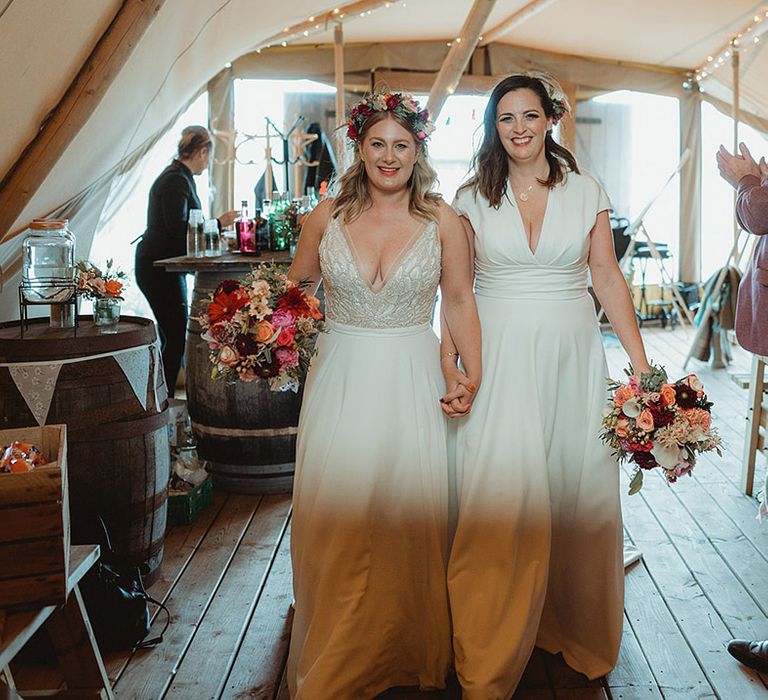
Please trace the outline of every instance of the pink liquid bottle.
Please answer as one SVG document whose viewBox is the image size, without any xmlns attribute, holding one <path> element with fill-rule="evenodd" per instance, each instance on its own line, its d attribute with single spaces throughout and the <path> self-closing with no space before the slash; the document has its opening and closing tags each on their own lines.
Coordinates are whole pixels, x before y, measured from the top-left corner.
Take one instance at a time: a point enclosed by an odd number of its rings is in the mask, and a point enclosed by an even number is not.
<svg viewBox="0 0 768 700">
<path fill-rule="evenodd" d="M 241 213 L 235 222 L 235 227 L 237 238 L 237 246 L 241 254 L 254 255 L 260 255 L 257 242 L 255 221 L 248 216 L 248 204 L 246 199 L 241 202 Z"/>
</svg>

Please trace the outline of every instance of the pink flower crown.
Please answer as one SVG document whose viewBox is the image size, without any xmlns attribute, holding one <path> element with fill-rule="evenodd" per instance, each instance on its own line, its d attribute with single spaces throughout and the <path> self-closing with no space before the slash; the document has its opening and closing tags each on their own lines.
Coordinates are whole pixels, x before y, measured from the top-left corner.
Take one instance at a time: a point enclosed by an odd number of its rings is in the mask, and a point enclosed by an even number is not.
<svg viewBox="0 0 768 700">
<path fill-rule="evenodd" d="M 368 118 L 375 112 L 392 112 L 406 121 L 418 141 L 425 142 L 436 127 L 429 117 L 427 108 L 421 109 L 419 103 L 409 94 L 382 92 L 369 95 L 362 101 L 352 108 L 347 124 L 347 137 L 354 142 L 358 141 L 364 125 Z"/>
</svg>

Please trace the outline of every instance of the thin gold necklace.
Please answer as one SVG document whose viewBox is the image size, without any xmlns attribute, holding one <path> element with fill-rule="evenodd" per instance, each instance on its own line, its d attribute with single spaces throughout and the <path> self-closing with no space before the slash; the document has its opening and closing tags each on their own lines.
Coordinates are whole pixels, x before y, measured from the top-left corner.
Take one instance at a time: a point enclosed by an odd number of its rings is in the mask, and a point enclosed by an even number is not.
<svg viewBox="0 0 768 700">
<path fill-rule="evenodd" d="M 531 192 L 534 186 L 532 183 L 528 188 L 518 193 L 517 192 L 517 196 L 522 202 L 527 202 L 529 198 L 529 192 Z"/>
</svg>

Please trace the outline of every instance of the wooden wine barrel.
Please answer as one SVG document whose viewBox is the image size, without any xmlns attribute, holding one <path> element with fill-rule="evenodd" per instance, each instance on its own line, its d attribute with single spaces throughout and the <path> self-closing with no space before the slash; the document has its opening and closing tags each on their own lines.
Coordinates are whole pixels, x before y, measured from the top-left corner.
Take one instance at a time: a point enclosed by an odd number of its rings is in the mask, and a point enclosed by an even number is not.
<svg viewBox="0 0 768 700">
<path fill-rule="evenodd" d="M 208 346 L 201 338 L 201 327 L 195 319 L 203 307 L 203 301 L 222 280 L 243 275 L 225 271 L 198 271 L 188 327 L 185 351 L 187 406 L 198 444 L 198 455 L 209 462 L 209 470 L 213 475 L 215 487 L 231 492 L 265 494 L 291 492 L 295 465 L 296 434 L 301 403 L 301 392 L 272 392 L 266 381 L 230 383 L 212 380 Z"/>
<path fill-rule="evenodd" d="M 101 543 L 103 538 L 97 517 L 102 516 L 107 526 L 118 565 L 142 566 L 146 572 L 145 581 L 148 585 L 157 577 L 163 554 L 169 476 L 168 413 L 165 398 L 158 406 L 155 388 L 155 355 L 151 354 L 147 379 L 147 406 L 143 408 L 113 353 L 154 343 L 156 337 L 155 324 L 146 318 L 122 317 L 116 334 L 101 334 L 88 317 L 80 317 L 76 338 L 71 330 L 49 329 L 46 319 L 34 319 L 21 340 L 18 323 L 0 323 L 0 425 L 4 428 L 36 425 L 37 421 L 3 363 L 29 362 L 43 364 L 49 361 L 78 359 L 61 365 L 46 422 L 50 424 L 65 423 L 68 428 L 68 476 L 73 543 Z"/>
</svg>

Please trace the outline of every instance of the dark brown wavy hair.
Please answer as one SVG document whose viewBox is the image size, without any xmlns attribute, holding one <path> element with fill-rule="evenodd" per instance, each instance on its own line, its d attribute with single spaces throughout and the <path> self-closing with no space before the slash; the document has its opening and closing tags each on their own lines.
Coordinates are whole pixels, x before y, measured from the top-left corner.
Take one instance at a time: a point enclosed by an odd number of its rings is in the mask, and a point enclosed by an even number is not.
<svg viewBox="0 0 768 700">
<path fill-rule="evenodd" d="M 499 137 L 496 124 L 498 105 L 503 96 L 510 92 L 521 89 L 530 89 L 539 97 L 545 116 L 549 118 L 556 118 L 555 109 L 544 85 L 538 78 L 521 74 L 517 74 L 505 78 L 494 87 L 484 114 L 484 134 L 482 142 L 471 162 L 471 177 L 458 190 L 471 189 L 476 197 L 478 192 L 495 208 L 498 208 L 507 191 L 509 170 L 508 157 Z M 545 153 L 549 166 L 549 177 L 541 183 L 551 188 L 565 181 L 568 172 L 580 172 L 574 155 L 566 148 L 555 141 L 550 129 L 545 136 Z"/>
</svg>

